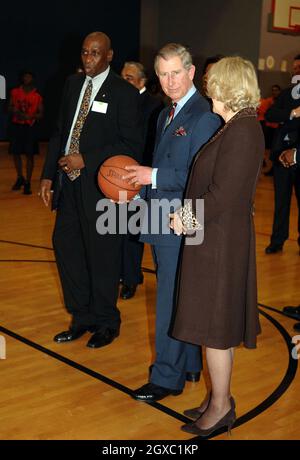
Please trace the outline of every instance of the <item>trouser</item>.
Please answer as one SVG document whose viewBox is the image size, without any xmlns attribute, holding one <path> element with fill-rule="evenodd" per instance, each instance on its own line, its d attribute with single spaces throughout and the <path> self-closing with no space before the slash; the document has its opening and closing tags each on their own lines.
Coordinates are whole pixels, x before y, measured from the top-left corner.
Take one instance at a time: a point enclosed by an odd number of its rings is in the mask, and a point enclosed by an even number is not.
<svg viewBox="0 0 300 460">
<path fill-rule="evenodd" d="M 186 372 L 198 372 L 201 368 L 201 351 L 199 346 L 186 343 L 175 339 L 170 336 L 170 325 L 174 310 L 174 300 L 177 270 L 180 247 L 163 246 L 156 245 L 152 246 L 154 259 L 157 266 L 157 290 L 156 313 L 156 329 L 155 334 L 156 356 L 151 375 L 150 381 L 160 386 L 171 389 L 184 389 Z"/>
<path fill-rule="evenodd" d="M 300 235 L 300 217 L 299 213 L 300 205 L 300 168 L 298 167 L 286 168 L 274 161 L 274 181 L 275 203 L 273 226 L 271 240 L 271 245 L 283 245 L 289 236 L 289 227 L 290 209 L 292 193 L 294 186 L 298 207 L 298 235 Z"/>
<path fill-rule="evenodd" d="M 81 181 L 80 177 L 74 181 L 65 179 L 60 200 L 53 236 L 53 244 L 66 307 L 73 316 L 73 321 L 78 325 L 95 325 L 99 331 L 108 327 L 117 329 L 120 324 L 120 313 L 116 305 L 117 301 L 121 263 L 122 235 L 99 235 L 96 230 L 96 210 L 93 216 L 88 217 L 82 200 Z"/>
<path fill-rule="evenodd" d="M 138 236 L 127 234 L 124 238 L 123 242 L 122 257 L 122 264 L 121 277 L 123 281 L 123 284 L 130 286 L 141 284 L 143 280 L 142 268 L 141 267 L 144 248 L 144 244 L 138 240 Z"/>
</svg>

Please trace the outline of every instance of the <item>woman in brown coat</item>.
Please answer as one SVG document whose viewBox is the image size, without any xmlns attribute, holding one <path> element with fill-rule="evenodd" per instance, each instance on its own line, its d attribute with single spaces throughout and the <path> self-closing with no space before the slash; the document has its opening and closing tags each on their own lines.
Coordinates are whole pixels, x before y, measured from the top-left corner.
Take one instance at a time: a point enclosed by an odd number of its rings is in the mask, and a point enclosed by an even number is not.
<svg viewBox="0 0 300 460">
<path fill-rule="evenodd" d="M 243 342 L 247 348 L 256 348 L 256 336 L 261 331 L 258 318 L 255 249 L 255 237 L 253 221 L 253 203 L 256 186 L 263 158 L 264 146 L 262 130 L 256 118 L 256 109 L 260 97 L 255 70 L 251 63 L 239 57 L 227 57 L 213 65 L 208 74 L 208 95 L 213 100 L 213 111 L 223 117 L 225 125 L 196 156 L 187 186 L 185 206 L 171 217 L 171 226 L 177 234 L 193 231 L 200 241 L 204 235 L 202 244 L 195 245 L 195 240 L 187 236 L 184 245 L 179 276 L 177 308 L 172 335 L 179 340 L 205 346 L 208 369 L 212 387 L 206 398 L 200 406 L 183 412 L 197 421 L 182 426 L 182 430 L 202 436 L 207 436 L 220 427 L 226 426 L 230 429 L 235 420 L 235 403 L 230 392 L 230 385 L 234 348 Z M 204 200 L 204 215 L 202 220 L 196 211 L 198 198 Z"/>
</svg>

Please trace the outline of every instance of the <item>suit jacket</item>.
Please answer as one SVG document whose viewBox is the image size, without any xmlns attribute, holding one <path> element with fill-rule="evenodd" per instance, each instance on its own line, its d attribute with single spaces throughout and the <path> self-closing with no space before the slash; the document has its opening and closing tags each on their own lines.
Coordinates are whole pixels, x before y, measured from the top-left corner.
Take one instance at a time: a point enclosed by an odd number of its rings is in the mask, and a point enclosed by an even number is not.
<svg viewBox="0 0 300 460">
<path fill-rule="evenodd" d="M 290 114 L 293 109 L 299 106 L 299 99 L 294 99 L 292 95 L 293 86 L 291 86 L 282 91 L 282 92 L 274 103 L 265 114 L 265 119 L 270 122 L 279 122 L 280 126 L 276 131 L 272 145 L 270 159 L 273 161 L 277 161 L 279 156 L 282 152 L 284 150 L 295 147 L 299 143 L 300 131 L 300 118 L 290 119 Z"/>
<path fill-rule="evenodd" d="M 169 107 L 162 111 L 158 120 L 156 142 L 153 158 L 153 167 L 158 168 L 157 179 L 157 190 L 147 185 L 148 218 L 144 220 L 145 224 L 142 229 L 141 240 L 148 243 L 172 246 L 180 245 L 181 238 L 169 231 L 169 221 L 168 212 L 163 212 L 158 223 L 158 231 L 155 235 L 152 228 L 146 227 L 147 219 L 149 224 L 151 221 L 151 213 L 150 200 L 155 199 L 159 200 L 166 199 L 170 201 L 174 199 L 182 200 L 191 164 L 194 156 L 197 152 L 214 134 L 221 124 L 220 118 L 211 112 L 209 104 L 197 90 L 183 107 L 165 131 L 164 128 L 169 111 Z"/>
<path fill-rule="evenodd" d="M 143 144 L 139 105 L 139 93 L 134 87 L 110 70 L 106 79 L 96 96 L 95 100 L 102 101 L 108 104 L 106 113 L 100 113 L 90 110 L 85 121 L 80 137 L 79 150 L 84 159 L 85 168 L 81 170 L 81 185 L 84 204 L 88 212 L 95 212 L 95 203 L 103 197 L 97 185 L 97 175 L 99 167 L 104 160 L 112 155 L 125 154 L 131 156 L 141 162 Z M 54 180 L 54 197 L 53 208 L 58 207 L 59 195 L 65 180 L 69 180 L 65 174 L 58 167 L 58 159 L 63 155 L 72 124 L 82 86 L 86 75 L 72 75 L 67 81 L 64 90 L 59 118 L 55 131 L 49 143 L 48 152 L 42 174 L 42 178 Z"/>
<path fill-rule="evenodd" d="M 146 89 L 140 96 L 140 102 L 141 114 L 143 125 L 143 129 L 144 147 L 142 163 L 143 165 L 150 166 L 152 165 L 155 142 L 156 129 L 158 117 L 164 106 L 163 102 L 159 99 L 150 94 Z"/>
</svg>

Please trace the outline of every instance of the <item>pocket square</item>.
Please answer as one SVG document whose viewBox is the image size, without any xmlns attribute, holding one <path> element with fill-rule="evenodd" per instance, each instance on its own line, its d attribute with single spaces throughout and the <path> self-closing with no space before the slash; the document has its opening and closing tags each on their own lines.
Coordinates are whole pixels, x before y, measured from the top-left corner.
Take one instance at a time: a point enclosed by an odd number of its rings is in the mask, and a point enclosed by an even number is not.
<svg viewBox="0 0 300 460">
<path fill-rule="evenodd" d="M 184 128 L 185 127 L 180 126 L 182 127 L 177 128 L 174 132 L 174 135 L 177 136 L 186 136 L 187 134 L 187 133 Z"/>
</svg>

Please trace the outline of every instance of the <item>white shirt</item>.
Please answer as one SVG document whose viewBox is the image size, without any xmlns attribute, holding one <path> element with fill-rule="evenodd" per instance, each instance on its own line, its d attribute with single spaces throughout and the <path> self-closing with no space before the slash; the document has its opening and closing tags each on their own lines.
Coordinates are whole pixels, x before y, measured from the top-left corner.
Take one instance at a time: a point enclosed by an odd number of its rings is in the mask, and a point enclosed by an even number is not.
<svg viewBox="0 0 300 460">
<path fill-rule="evenodd" d="M 174 119 L 176 116 L 187 102 L 194 94 L 196 92 L 196 88 L 193 83 L 191 87 L 189 90 L 186 94 L 186 95 L 181 98 L 178 102 L 176 106 L 174 114 Z M 157 174 L 158 168 L 153 168 L 151 176 L 152 188 L 152 189 L 156 189 L 157 187 Z"/>
<path fill-rule="evenodd" d="M 110 67 L 109 66 L 106 70 L 93 78 L 86 76 L 86 78 L 82 87 L 79 97 L 76 110 L 75 113 L 70 131 L 65 150 L 65 152 L 68 152 L 70 147 L 72 133 L 77 119 L 82 100 L 87 86 L 90 80 L 92 80 L 93 87 L 90 100 L 89 109 L 90 109 L 94 100 L 102 85 L 106 79 L 109 73 L 110 69 Z"/>
</svg>

